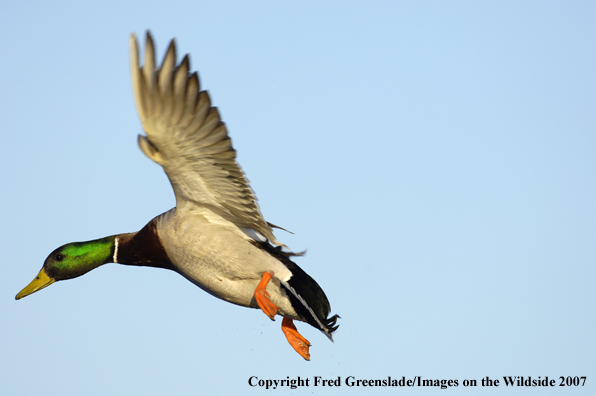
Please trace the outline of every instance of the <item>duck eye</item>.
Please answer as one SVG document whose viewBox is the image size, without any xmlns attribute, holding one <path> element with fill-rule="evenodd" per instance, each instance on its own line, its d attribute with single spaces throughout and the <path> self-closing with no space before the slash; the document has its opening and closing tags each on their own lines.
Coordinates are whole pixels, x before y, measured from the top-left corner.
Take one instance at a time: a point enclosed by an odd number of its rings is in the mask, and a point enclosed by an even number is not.
<svg viewBox="0 0 596 396">
<path fill-rule="evenodd" d="M 62 261 L 64 257 L 62 254 L 58 254 L 55 256 L 55 260 L 58 261 Z"/>
</svg>

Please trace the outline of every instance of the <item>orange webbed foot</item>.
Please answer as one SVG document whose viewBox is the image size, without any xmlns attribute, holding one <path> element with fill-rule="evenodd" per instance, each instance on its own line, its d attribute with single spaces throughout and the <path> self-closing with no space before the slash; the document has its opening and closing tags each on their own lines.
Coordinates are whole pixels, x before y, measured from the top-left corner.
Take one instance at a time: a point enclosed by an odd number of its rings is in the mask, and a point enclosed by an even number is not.
<svg viewBox="0 0 596 396">
<path fill-rule="evenodd" d="M 299 334 L 294 324 L 292 319 L 284 318 L 282 322 L 282 329 L 288 341 L 295 351 L 299 354 L 306 360 L 310 360 L 309 348 L 312 344 L 300 334 Z"/>
<path fill-rule="evenodd" d="M 272 276 L 270 272 L 265 272 L 260 282 L 255 290 L 254 295 L 256 302 L 263 312 L 273 320 L 278 311 L 278 307 L 269 299 L 269 295 L 266 289 L 268 283 Z"/>
</svg>

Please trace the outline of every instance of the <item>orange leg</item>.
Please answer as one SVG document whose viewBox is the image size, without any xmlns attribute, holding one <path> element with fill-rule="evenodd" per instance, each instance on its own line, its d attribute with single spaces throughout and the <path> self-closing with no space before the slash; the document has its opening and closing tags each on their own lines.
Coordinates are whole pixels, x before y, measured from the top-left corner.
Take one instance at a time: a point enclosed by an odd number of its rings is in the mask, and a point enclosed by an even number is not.
<svg viewBox="0 0 596 396">
<path fill-rule="evenodd" d="M 282 329 L 288 341 L 293 348 L 297 352 L 306 360 L 310 360 L 309 348 L 312 344 L 300 334 L 299 334 L 294 324 L 292 319 L 286 318 L 284 317 L 282 324 Z"/>
<path fill-rule="evenodd" d="M 268 316 L 273 320 L 278 311 L 278 307 L 269 299 L 269 295 L 266 289 L 268 283 L 272 276 L 270 272 L 265 272 L 254 293 L 255 300 L 264 313 Z"/>
</svg>

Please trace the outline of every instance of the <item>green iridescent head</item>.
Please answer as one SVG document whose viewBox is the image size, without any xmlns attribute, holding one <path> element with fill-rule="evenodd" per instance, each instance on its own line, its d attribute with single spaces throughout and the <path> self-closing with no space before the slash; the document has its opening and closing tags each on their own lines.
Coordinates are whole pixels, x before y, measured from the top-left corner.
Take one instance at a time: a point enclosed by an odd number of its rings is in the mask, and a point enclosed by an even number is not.
<svg viewBox="0 0 596 396">
<path fill-rule="evenodd" d="M 106 263 L 112 262 L 114 251 L 114 236 L 86 242 L 80 242 L 70 243 L 62 246 L 53 251 L 46 259 L 42 268 L 37 277 L 26 287 L 15 296 L 17 300 L 44 288 L 57 281 L 75 278 L 84 274 Z"/>
</svg>

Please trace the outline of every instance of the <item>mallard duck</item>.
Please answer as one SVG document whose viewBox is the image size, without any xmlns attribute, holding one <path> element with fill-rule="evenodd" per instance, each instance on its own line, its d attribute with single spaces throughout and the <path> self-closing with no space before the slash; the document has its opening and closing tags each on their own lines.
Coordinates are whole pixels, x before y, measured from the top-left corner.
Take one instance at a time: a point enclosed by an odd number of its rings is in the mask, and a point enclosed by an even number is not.
<svg viewBox="0 0 596 396">
<path fill-rule="evenodd" d="M 260 308 L 272 321 L 277 314 L 283 317 L 281 327 L 290 345 L 306 360 L 310 359 L 310 342 L 297 331 L 293 320 L 305 322 L 322 331 L 331 341 L 339 315 L 330 316 L 330 303 L 318 283 L 291 260 L 293 254 L 275 238 L 272 228 L 277 227 L 264 220 L 257 203 L 256 197 L 236 160 L 236 153 L 216 107 L 212 107 L 208 93 L 200 90 L 197 72 L 191 74 L 188 54 L 177 64 L 175 40 L 171 41 L 160 68 L 156 67 L 154 43 L 151 34 L 147 32 L 144 67 L 140 65 L 138 45 L 134 33 L 130 39 L 132 82 L 136 106 L 146 136 L 138 135 L 138 143 L 143 153 L 163 168 L 171 183 L 176 197 L 176 207 L 154 218 L 138 232 L 119 234 L 91 241 L 70 243 L 57 248 L 46 259 L 37 277 L 16 296 L 17 300 L 44 288 L 57 281 L 76 278 L 106 263 L 164 268 L 177 272 L 207 292 L 225 301 L 245 307 Z"/>
</svg>

